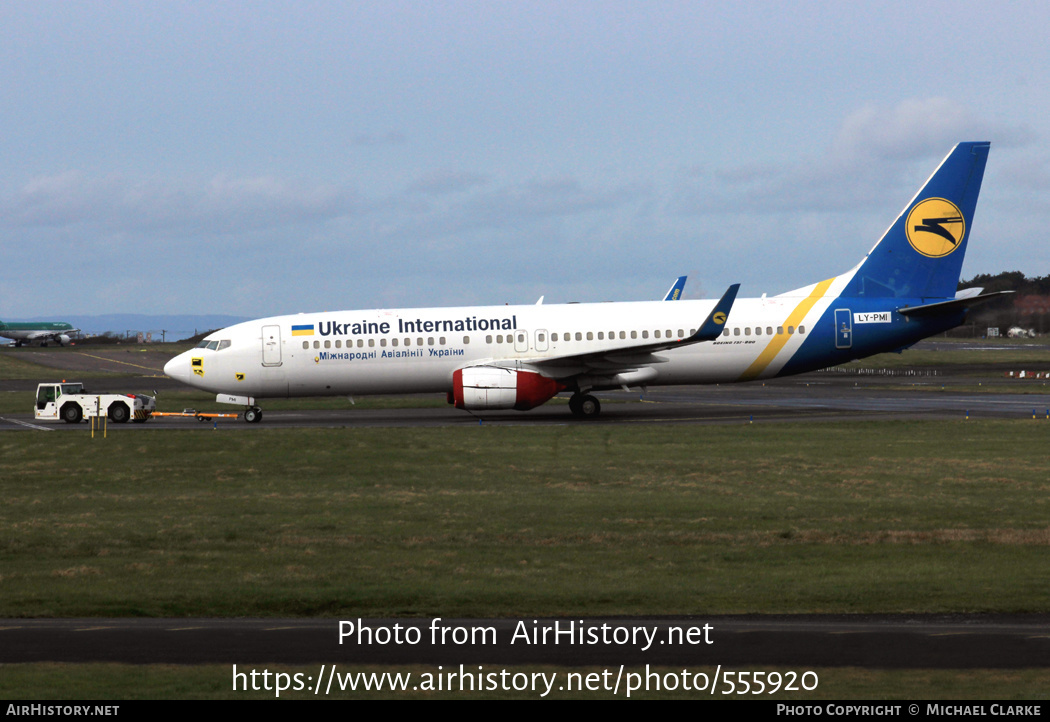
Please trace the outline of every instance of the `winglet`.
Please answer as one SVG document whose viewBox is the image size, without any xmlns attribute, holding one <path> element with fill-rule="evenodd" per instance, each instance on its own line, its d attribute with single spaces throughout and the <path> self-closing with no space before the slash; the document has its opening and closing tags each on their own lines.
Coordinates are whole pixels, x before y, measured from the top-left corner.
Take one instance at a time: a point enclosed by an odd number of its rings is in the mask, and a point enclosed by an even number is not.
<svg viewBox="0 0 1050 722">
<path fill-rule="evenodd" d="M 684 340 L 691 343 L 714 340 L 720 336 L 735 300 L 740 284 L 733 284 L 728 289 L 694 335 Z"/>
</svg>

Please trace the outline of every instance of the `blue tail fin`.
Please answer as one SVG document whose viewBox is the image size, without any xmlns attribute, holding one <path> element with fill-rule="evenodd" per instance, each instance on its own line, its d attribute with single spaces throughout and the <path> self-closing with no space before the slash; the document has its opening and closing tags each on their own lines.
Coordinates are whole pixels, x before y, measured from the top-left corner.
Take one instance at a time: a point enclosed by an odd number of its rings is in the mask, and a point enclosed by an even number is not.
<svg viewBox="0 0 1050 722">
<path fill-rule="evenodd" d="M 679 276 L 665 295 L 664 301 L 672 301 L 679 300 L 682 294 L 688 276 Z"/>
<path fill-rule="evenodd" d="M 841 295 L 868 297 L 951 298 L 955 295 L 990 145 L 986 142 L 958 143 L 859 266 Z"/>
</svg>

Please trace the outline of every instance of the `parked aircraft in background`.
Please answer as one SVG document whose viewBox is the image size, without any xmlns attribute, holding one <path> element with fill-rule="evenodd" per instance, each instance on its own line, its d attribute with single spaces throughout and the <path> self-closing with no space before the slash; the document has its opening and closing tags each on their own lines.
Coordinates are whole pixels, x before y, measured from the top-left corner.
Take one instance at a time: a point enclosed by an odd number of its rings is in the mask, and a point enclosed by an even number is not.
<svg viewBox="0 0 1050 722">
<path fill-rule="evenodd" d="M 172 359 L 164 367 L 168 376 L 218 394 L 217 400 L 246 406 L 245 421 L 257 421 L 263 416 L 256 400 L 273 397 L 443 392 L 456 407 L 473 411 L 535 408 L 560 393 L 570 393 L 569 409 L 577 416 L 596 416 L 601 410 L 593 391 L 651 385 L 723 383 L 772 378 L 823 368 L 881 352 L 904 349 L 919 340 L 962 324 L 970 307 L 999 294 L 982 294 L 980 288 L 956 292 L 990 144 L 972 142 L 957 144 L 859 265 L 844 273 L 777 296 L 735 300 L 737 286 L 730 287 L 720 301 L 704 300 L 579 304 L 371 310 L 316 313 L 272 317 L 235 325 L 210 334 L 199 346 Z"/>
<path fill-rule="evenodd" d="M 688 276 L 680 276 L 664 296 L 664 301 L 674 301 L 680 299 Z"/>
<path fill-rule="evenodd" d="M 0 337 L 8 338 L 14 340 L 16 347 L 21 346 L 25 343 L 33 343 L 37 342 L 44 346 L 53 341 L 62 346 L 69 344 L 73 336 L 78 333 L 80 329 L 74 329 L 70 324 L 62 322 L 29 322 L 7 323 L 0 322 Z"/>
</svg>

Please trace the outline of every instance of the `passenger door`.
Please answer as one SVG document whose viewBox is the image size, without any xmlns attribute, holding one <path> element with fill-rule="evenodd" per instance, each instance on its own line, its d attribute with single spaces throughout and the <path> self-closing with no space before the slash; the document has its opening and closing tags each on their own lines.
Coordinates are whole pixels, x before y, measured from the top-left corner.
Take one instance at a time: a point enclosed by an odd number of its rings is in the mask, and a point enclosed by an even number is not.
<svg viewBox="0 0 1050 722">
<path fill-rule="evenodd" d="M 277 325 L 267 325 L 262 327 L 262 366 L 280 366 L 282 362 L 281 341 L 280 327 Z"/>
<path fill-rule="evenodd" d="M 852 315 L 850 309 L 835 309 L 836 340 L 835 344 L 837 349 L 848 349 L 852 347 Z"/>
</svg>

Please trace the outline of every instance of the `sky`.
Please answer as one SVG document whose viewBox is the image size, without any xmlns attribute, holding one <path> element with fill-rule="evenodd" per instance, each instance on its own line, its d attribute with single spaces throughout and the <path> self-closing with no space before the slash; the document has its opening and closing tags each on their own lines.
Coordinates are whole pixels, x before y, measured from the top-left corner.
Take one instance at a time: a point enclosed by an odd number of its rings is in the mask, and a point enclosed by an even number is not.
<svg viewBox="0 0 1050 722">
<path fill-rule="evenodd" d="M 962 276 L 1019 269 L 1029 276 L 1050 275 L 1050 42 L 1050 4 L 1043 2 L 660 2 L 577 1 L 167 2 L 0 0 L 0 320 L 108 313 L 267 315 L 345 309 L 576 301 L 625 301 L 659 299 L 678 275 L 690 275 L 684 298 L 712 298 L 739 281 L 742 296 L 781 293 L 845 271 L 862 258 L 957 141 L 993 142 Z"/>
</svg>

